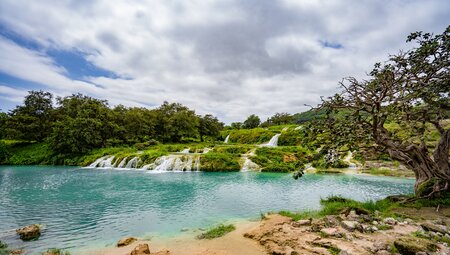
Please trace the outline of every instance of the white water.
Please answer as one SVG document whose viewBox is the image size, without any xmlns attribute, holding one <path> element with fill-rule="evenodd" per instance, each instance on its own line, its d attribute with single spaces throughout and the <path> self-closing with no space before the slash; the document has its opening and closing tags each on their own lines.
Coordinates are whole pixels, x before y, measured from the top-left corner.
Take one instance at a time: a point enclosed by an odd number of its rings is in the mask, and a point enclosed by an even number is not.
<svg viewBox="0 0 450 255">
<path fill-rule="evenodd" d="M 284 132 L 288 130 L 290 128 L 288 127 L 284 127 L 282 130 L 282 132 Z"/>
<path fill-rule="evenodd" d="M 98 166 L 100 162 L 101 162 L 107 158 L 107 156 L 106 156 L 99 158 L 96 160 L 91 164 L 88 166 L 94 168 Z"/>
<path fill-rule="evenodd" d="M 212 150 L 211 148 L 204 148 L 202 153 L 205 154 Z"/>
<path fill-rule="evenodd" d="M 241 169 L 241 172 L 255 171 L 259 171 L 260 170 L 260 166 L 250 160 L 248 156 L 243 156 L 244 161 L 243 165 Z"/>
<path fill-rule="evenodd" d="M 186 154 L 190 152 L 190 148 L 187 148 L 182 150 L 178 153 L 185 153 Z"/>
<path fill-rule="evenodd" d="M 229 141 L 229 139 L 230 135 L 227 135 L 224 141 L 224 143 L 228 143 Z"/>
<path fill-rule="evenodd" d="M 113 156 L 109 157 L 107 157 L 107 158 L 103 160 L 98 163 L 97 167 L 110 168 L 112 167 L 112 162 L 115 157 Z"/>
<path fill-rule="evenodd" d="M 273 136 L 268 143 L 264 144 L 259 145 L 262 147 L 277 147 L 278 139 L 281 134 L 277 134 Z"/>
<path fill-rule="evenodd" d="M 350 150 L 349 152 L 345 158 L 342 160 L 345 162 L 349 165 L 349 168 L 355 168 L 358 166 L 354 163 L 350 161 L 353 159 L 353 154 Z"/>
<path fill-rule="evenodd" d="M 304 127 L 303 126 L 299 126 L 294 129 L 295 130 L 300 130 Z"/>
<path fill-rule="evenodd" d="M 126 165 L 125 168 L 129 168 L 129 169 L 133 168 L 137 168 L 138 164 L 140 160 L 138 157 L 136 157 L 132 158 Z"/>
<path fill-rule="evenodd" d="M 155 160 L 155 162 L 151 164 L 144 166 L 143 169 L 150 170 L 153 172 L 157 172 L 180 171 L 191 171 L 194 169 L 199 172 L 200 168 L 200 155 L 169 155 L 167 156 L 163 156 Z M 194 161 L 195 158 L 195 163 Z"/>
<path fill-rule="evenodd" d="M 123 158 L 122 160 L 117 167 L 118 168 L 124 168 L 127 160 L 127 157 Z"/>
</svg>

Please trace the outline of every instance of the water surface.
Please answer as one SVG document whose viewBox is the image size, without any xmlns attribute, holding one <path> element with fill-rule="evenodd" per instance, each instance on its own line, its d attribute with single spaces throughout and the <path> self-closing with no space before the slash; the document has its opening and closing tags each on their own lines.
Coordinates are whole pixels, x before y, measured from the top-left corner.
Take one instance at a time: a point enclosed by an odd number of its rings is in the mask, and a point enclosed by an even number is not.
<svg viewBox="0 0 450 255">
<path fill-rule="evenodd" d="M 13 247 L 23 247 L 34 253 L 45 250 L 50 247 L 66 248 L 72 251 L 89 247 L 102 247 L 113 244 L 123 236 L 135 236 L 176 235 L 184 228 L 206 227 L 232 219 L 255 219 L 263 212 L 285 209 L 290 210 L 318 209 L 320 199 L 331 195 L 340 195 L 359 200 L 379 199 L 389 195 L 413 192 L 413 179 L 349 175 L 307 175 L 297 181 L 287 174 L 255 173 L 250 172 L 226 173 L 214 173 L 192 172 L 151 174 L 147 171 L 118 170 L 36 166 L 26 167 L 5 167 L 0 167 L 0 239 L 6 241 Z M 44 224 L 47 228 L 39 240 L 31 242 L 21 242 L 10 230 L 34 223 Z"/>
</svg>

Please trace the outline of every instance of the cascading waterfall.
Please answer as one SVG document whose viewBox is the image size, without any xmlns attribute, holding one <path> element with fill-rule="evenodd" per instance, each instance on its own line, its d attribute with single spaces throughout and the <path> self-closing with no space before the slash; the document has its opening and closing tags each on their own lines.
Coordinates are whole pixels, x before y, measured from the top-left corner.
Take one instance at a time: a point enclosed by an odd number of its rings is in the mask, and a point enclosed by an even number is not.
<svg viewBox="0 0 450 255">
<path fill-rule="evenodd" d="M 121 162 L 118 164 L 117 168 L 124 168 L 127 160 L 127 157 L 123 158 Z"/>
<path fill-rule="evenodd" d="M 99 163 L 97 167 L 109 168 L 113 167 L 113 166 L 112 162 L 115 157 L 113 156 L 109 157 L 108 157 L 100 162 Z"/>
<path fill-rule="evenodd" d="M 129 169 L 133 168 L 137 168 L 138 164 L 140 160 L 138 157 L 135 157 L 133 158 L 127 163 L 125 168 L 129 168 Z"/>
<path fill-rule="evenodd" d="M 355 168 L 358 166 L 355 163 L 351 162 L 351 159 L 353 159 L 353 154 L 350 150 L 349 152 L 345 158 L 342 160 L 345 162 L 349 165 L 349 168 Z"/>
<path fill-rule="evenodd" d="M 107 158 L 107 156 L 106 156 L 99 158 L 93 162 L 93 163 L 88 166 L 92 168 L 93 168 L 97 167 L 100 163 L 101 162 Z"/>
<path fill-rule="evenodd" d="M 224 141 L 224 143 L 228 143 L 229 141 L 229 139 L 230 135 L 227 135 Z"/>
<path fill-rule="evenodd" d="M 253 162 L 252 162 L 248 156 L 243 156 L 244 162 L 241 169 L 241 172 L 255 171 L 259 171 L 260 170 L 260 166 Z"/>
<path fill-rule="evenodd" d="M 183 153 L 188 154 L 190 152 L 190 148 L 187 148 L 182 150 L 178 153 Z"/>
<path fill-rule="evenodd" d="M 281 134 L 277 134 L 273 136 L 268 143 L 260 145 L 262 147 L 277 147 L 278 139 Z"/>
</svg>

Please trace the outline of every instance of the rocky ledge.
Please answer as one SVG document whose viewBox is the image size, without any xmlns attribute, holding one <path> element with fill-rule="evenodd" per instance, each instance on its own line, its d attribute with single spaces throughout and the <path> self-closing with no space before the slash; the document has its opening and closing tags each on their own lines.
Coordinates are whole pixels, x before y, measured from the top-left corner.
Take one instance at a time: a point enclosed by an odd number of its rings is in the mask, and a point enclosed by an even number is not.
<svg viewBox="0 0 450 255">
<path fill-rule="evenodd" d="M 424 221 L 405 218 L 386 218 L 376 215 L 370 215 L 362 211 L 358 212 L 351 210 L 338 215 L 330 215 L 322 218 L 294 221 L 290 218 L 276 214 L 268 215 L 257 228 L 244 234 L 248 238 L 254 239 L 264 246 L 268 254 L 285 255 L 310 254 L 320 254 L 327 255 L 331 254 L 348 255 L 353 254 L 357 255 L 372 254 L 393 254 L 416 255 L 437 254 L 441 255 L 450 254 L 448 245 L 450 238 L 449 218 L 445 216 L 441 219 Z"/>
</svg>

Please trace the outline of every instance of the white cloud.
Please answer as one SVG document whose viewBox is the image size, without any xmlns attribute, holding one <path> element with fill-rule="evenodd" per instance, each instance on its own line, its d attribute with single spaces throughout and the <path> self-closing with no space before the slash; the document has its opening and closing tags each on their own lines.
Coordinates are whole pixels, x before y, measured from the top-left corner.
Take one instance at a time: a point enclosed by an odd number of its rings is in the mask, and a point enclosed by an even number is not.
<svg viewBox="0 0 450 255">
<path fill-rule="evenodd" d="M 450 5 L 446 0 L 359 1 L 339 0 L 305 1 L 222 0 L 216 1 L 155 1 L 110 1 L 106 0 L 88 1 L 49 1 L 4 0 L 0 2 L 0 24 L 11 31 L 42 46 L 41 52 L 19 46 L 5 37 L 0 37 L 0 71 L 18 78 L 42 84 L 47 89 L 60 95 L 79 92 L 109 100 L 113 104 L 121 104 L 137 106 L 157 106 L 165 100 L 180 102 L 196 109 L 198 113 L 214 113 L 227 122 L 243 120 L 248 114 L 255 113 L 265 118 L 277 112 L 285 111 L 293 113 L 307 109 L 304 104 L 318 104 L 321 95 L 330 95 L 337 91 L 337 83 L 342 77 L 351 76 L 363 77 L 375 62 L 385 60 L 388 54 L 407 47 L 405 40 L 407 33 L 419 30 L 440 33 L 449 25 Z M 119 78 L 97 77 L 83 77 L 85 81 L 69 79 L 66 71 L 45 54 L 45 49 L 77 50 L 87 54 L 87 60 L 95 65 L 118 74 Z M 341 49 L 323 48 L 321 40 L 344 45 Z"/>
</svg>

